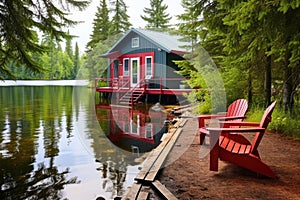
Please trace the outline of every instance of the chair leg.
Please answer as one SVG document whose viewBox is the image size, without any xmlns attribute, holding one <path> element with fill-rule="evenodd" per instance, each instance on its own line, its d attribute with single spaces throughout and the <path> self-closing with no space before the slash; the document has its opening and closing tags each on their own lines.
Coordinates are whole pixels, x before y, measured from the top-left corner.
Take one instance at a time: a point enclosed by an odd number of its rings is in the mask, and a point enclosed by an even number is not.
<svg viewBox="0 0 300 200">
<path fill-rule="evenodd" d="M 202 145 L 205 139 L 206 134 L 200 132 L 200 145 Z"/>
</svg>

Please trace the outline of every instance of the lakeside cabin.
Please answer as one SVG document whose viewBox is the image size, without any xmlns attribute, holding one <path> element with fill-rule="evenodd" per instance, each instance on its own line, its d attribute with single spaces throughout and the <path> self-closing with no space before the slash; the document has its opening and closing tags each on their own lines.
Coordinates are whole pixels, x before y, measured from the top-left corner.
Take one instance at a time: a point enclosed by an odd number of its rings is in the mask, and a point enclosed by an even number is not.
<svg viewBox="0 0 300 200">
<path fill-rule="evenodd" d="M 192 92 L 185 82 L 185 78 L 177 73 L 179 67 L 172 61 L 177 60 L 184 60 L 184 55 L 188 52 L 183 48 L 188 44 L 179 40 L 180 36 L 170 34 L 162 32 L 131 28 L 113 45 L 109 51 L 100 57 L 108 59 L 107 78 L 95 78 L 95 90 L 101 94 L 100 96 L 108 98 L 113 102 L 117 104 L 132 105 L 139 101 L 150 102 L 158 102 L 179 103 L 184 99 L 182 94 Z"/>
</svg>

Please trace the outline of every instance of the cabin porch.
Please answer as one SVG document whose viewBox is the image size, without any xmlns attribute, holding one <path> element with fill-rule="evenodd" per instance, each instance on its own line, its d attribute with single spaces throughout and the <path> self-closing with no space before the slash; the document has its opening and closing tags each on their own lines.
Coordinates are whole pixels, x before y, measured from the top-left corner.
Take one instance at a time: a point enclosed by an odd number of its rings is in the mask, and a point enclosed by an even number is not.
<svg viewBox="0 0 300 200">
<path fill-rule="evenodd" d="M 182 96 L 191 92 L 194 89 L 189 88 L 187 84 L 183 82 L 187 80 L 183 78 L 154 78 L 146 79 L 144 78 L 139 81 L 134 87 L 130 87 L 130 80 L 126 77 L 121 77 L 117 78 L 95 78 L 95 91 L 101 94 L 105 97 L 110 97 L 115 96 L 116 102 L 118 104 L 127 104 L 132 105 L 138 101 L 143 98 L 149 99 L 148 97 L 152 95 L 159 95 L 161 99 L 162 97 L 177 96 Z"/>
</svg>

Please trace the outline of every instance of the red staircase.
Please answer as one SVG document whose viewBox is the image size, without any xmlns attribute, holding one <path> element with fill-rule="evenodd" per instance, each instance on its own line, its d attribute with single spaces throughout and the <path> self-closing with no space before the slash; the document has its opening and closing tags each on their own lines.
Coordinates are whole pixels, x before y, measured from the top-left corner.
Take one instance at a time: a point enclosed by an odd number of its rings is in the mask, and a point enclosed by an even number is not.
<svg viewBox="0 0 300 200">
<path fill-rule="evenodd" d="M 119 104 L 127 105 L 131 105 L 131 106 L 135 104 L 140 98 L 141 97 L 144 95 L 146 87 L 145 83 L 145 79 L 143 79 L 138 83 L 137 83 L 135 87 L 129 89 L 119 100 Z"/>
</svg>

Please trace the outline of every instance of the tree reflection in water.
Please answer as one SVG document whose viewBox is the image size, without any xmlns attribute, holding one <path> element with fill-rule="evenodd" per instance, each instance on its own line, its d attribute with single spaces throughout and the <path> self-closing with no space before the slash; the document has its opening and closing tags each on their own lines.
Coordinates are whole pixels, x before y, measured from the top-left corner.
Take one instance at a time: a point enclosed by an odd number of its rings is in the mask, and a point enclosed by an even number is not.
<svg viewBox="0 0 300 200">
<path fill-rule="evenodd" d="M 116 196 L 120 196 L 123 194 L 124 190 L 123 186 L 126 176 L 126 170 L 127 164 L 124 159 L 123 160 L 118 163 L 117 163 L 113 161 L 104 161 L 96 160 L 101 163 L 101 167 L 98 168 L 99 171 L 102 171 L 102 178 L 103 180 L 102 187 L 106 192 L 110 192 L 112 198 Z"/>
<path fill-rule="evenodd" d="M 1 180 L 2 184 L 0 195 L 0 199 L 4 200 L 27 199 L 49 199 L 54 200 L 63 199 L 64 195 L 62 191 L 67 184 L 77 184 L 81 182 L 77 180 L 77 177 L 73 177 L 67 180 L 67 175 L 69 172 L 68 168 L 61 172 L 60 173 L 56 167 L 51 167 L 47 168 L 44 163 L 39 163 L 37 170 L 32 173 L 32 175 L 26 175 L 19 177 L 12 177 L 10 173 L 4 174 L 0 173 L 0 177 L 4 177 L 2 178 L 6 180 Z"/>
</svg>

